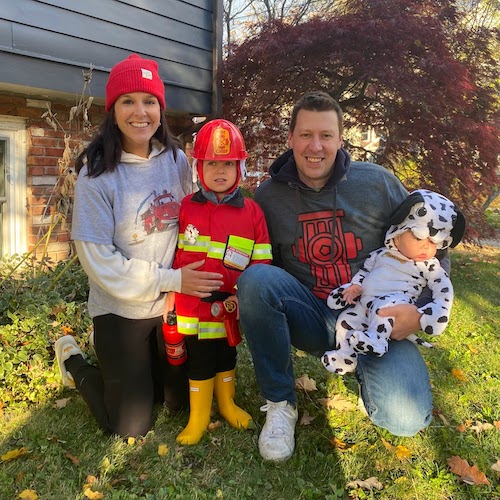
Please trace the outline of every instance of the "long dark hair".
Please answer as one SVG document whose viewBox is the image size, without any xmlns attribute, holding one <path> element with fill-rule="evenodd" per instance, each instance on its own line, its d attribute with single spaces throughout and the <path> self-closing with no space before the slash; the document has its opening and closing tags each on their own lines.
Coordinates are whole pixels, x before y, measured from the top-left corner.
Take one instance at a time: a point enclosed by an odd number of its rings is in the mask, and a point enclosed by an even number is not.
<svg viewBox="0 0 500 500">
<path fill-rule="evenodd" d="M 114 111 L 114 106 L 107 114 L 100 125 L 97 133 L 91 142 L 78 157 L 75 164 L 76 172 L 79 173 L 84 164 L 87 163 L 89 177 L 97 177 L 105 172 L 112 172 L 117 166 L 120 161 L 122 152 L 121 133 L 115 122 Z M 160 125 L 153 136 L 165 147 L 164 151 L 173 150 L 175 160 L 177 156 L 177 150 L 181 147 L 180 143 L 169 129 L 164 111 L 162 110 L 160 117 Z"/>
</svg>

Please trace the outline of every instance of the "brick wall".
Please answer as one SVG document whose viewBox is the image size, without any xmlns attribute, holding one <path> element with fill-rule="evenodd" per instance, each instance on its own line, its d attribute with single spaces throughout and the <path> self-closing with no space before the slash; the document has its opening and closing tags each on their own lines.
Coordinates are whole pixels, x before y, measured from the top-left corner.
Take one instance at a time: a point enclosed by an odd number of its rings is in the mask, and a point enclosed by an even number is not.
<svg viewBox="0 0 500 500">
<path fill-rule="evenodd" d="M 69 144 L 72 152 L 71 167 L 86 141 L 91 138 L 91 133 L 83 133 L 81 123 L 74 122 L 68 124 L 70 110 L 74 103 L 42 100 L 9 95 L 0 95 L 0 115 L 7 115 L 25 118 L 27 135 L 26 148 L 26 163 L 27 191 L 26 195 L 28 250 L 33 250 L 42 237 L 50 231 L 51 223 L 57 215 L 56 205 L 61 199 L 61 189 L 65 180 L 69 184 L 69 177 L 73 174 L 72 170 L 61 169 L 60 164 L 65 148 L 65 131 L 71 139 Z M 62 260 L 73 254 L 74 250 L 70 240 L 71 218 L 70 213 L 68 218 L 55 226 L 51 232 L 47 252 L 52 261 Z M 104 115 L 104 108 L 93 104 L 89 111 L 89 118 L 95 128 Z M 42 116 L 47 110 L 47 103 L 49 103 L 57 121 L 61 124 L 63 129 L 54 130 Z M 169 124 L 174 132 L 179 133 L 177 129 L 185 127 L 186 120 L 169 118 Z M 45 239 L 36 250 L 37 256 L 41 256 L 45 250 Z M 72 196 L 65 198 L 72 202 Z M 63 194 L 67 193 L 67 189 L 63 189 Z"/>
</svg>

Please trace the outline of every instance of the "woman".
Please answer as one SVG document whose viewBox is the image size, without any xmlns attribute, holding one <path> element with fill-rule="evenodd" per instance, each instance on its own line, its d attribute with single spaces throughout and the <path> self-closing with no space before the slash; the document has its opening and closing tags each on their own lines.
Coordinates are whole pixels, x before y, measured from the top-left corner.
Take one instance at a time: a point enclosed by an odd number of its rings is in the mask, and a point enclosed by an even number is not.
<svg viewBox="0 0 500 500">
<path fill-rule="evenodd" d="M 178 218 L 181 199 L 193 191 L 192 174 L 186 157 L 168 129 L 165 114 L 165 94 L 156 63 L 134 54 L 112 67 L 106 87 L 106 116 L 96 137 L 77 159 L 76 166 L 79 176 L 76 184 L 72 234 L 81 264 L 88 276 L 90 289 L 88 308 L 94 324 L 94 345 L 99 364 L 99 369 L 87 363 L 74 338 L 66 334 L 55 343 L 56 355 L 64 384 L 79 390 L 101 427 L 110 432 L 125 436 L 145 435 L 151 427 L 154 401 L 163 401 L 172 409 L 178 409 L 187 403 L 187 381 L 184 370 L 176 371 L 165 362 L 165 351 L 161 328 L 166 292 L 175 291 L 203 298 L 222 285 L 221 274 L 196 271 L 205 261 L 200 261 L 177 270 L 171 269 L 178 236 Z"/>
</svg>

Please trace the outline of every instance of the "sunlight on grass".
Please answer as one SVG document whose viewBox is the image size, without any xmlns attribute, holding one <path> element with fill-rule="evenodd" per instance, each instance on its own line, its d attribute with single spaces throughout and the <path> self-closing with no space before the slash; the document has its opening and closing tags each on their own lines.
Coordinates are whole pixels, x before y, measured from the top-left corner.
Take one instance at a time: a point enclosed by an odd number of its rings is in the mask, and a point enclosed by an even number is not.
<svg viewBox="0 0 500 500">
<path fill-rule="evenodd" d="M 257 440 L 266 416 L 259 408 L 263 403 L 254 375 L 251 358 L 245 340 L 238 347 L 236 400 L 254 417 L 256 431 L 237 431 L 222 420 L 215 404 L 212 421 L 221 420 L 221 426 L 204 436 L 197 446 L 178 446 L 175 438 L 187 422 L 188 413 L 173 414 L 163 407 L 157 407 L 155 428 L 144 438 L 131 441 L 104 434 L 97 426 L 81 397 L 74 391 L 60 388 L 56 398 L 45 404 L 26 403 L 27 407 L 5 407 L 0 419 L 0 456 L 16 448 L 27 447 L 28 453 L 0 465 L 0 489 L 2 499 L 15 498 L 24 490 L 33 488 L 41 499 L 85 499 L 84 489 L 92 477 L 92 491 L 101 492 L 106 500 L 212 499 L 265 500 L 299 499 L 468 500 L 500 500 L 500 473 L 490 469 L 500 458 L 500 413 L 500 298 L 498 290 L 500 271 L 500 249 L 460 247 L 452 251 L 452 276 L 456 297 L 450 325 L 441 337 L 433 339 L 433 350 L 422 350 L 431 377 L 435 411 L 430 427 L 413 437 L 397 437 L 377 427 L 357 408 L 358 394 L 357 382 L 353 376 L 340 377 L 327 373 L 318 359 L 293 352 L 296 378 L 306 374 L 316 382 L 317 391 L 299 391 L 299 422 L 306 411 L 309 419 L 296 427 L 296 451 L 287 463 L 265 463 L 258 453 Z M 479 486 L 467 484 L 449 470 L 448 459 L 454 455 L 483 471 L 491 484 Z M 374 478 L 383 489 L 360 487 L 356 481 L 365 481 Z M 71 397 L 65 408 L 53 408 L 55 399 Z M 336 406 L 328 410 L 321 401 L 335 398 Z"/>
</svg>

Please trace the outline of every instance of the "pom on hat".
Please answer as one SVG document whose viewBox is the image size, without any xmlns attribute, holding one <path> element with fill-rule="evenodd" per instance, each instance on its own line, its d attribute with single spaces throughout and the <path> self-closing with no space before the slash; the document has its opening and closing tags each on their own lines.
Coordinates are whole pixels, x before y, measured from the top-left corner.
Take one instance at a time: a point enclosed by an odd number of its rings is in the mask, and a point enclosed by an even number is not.
<svg viewBox="0 0 500 500">
<path fill-rule="evenodd" d="M 138 92 L 148 93 L 155 96 L 159 101 L 161 108 L 165 110 L 165 91 L 163 82 L 159 76 L 157 63 L 149 59 L 144 59 L 136 54 L 132 54 L 126 59 L 116 64 L 111 70 L 106 87 L 106 111 L 109 111 L 119 96 L 127 93 Z"/>
</svg>

